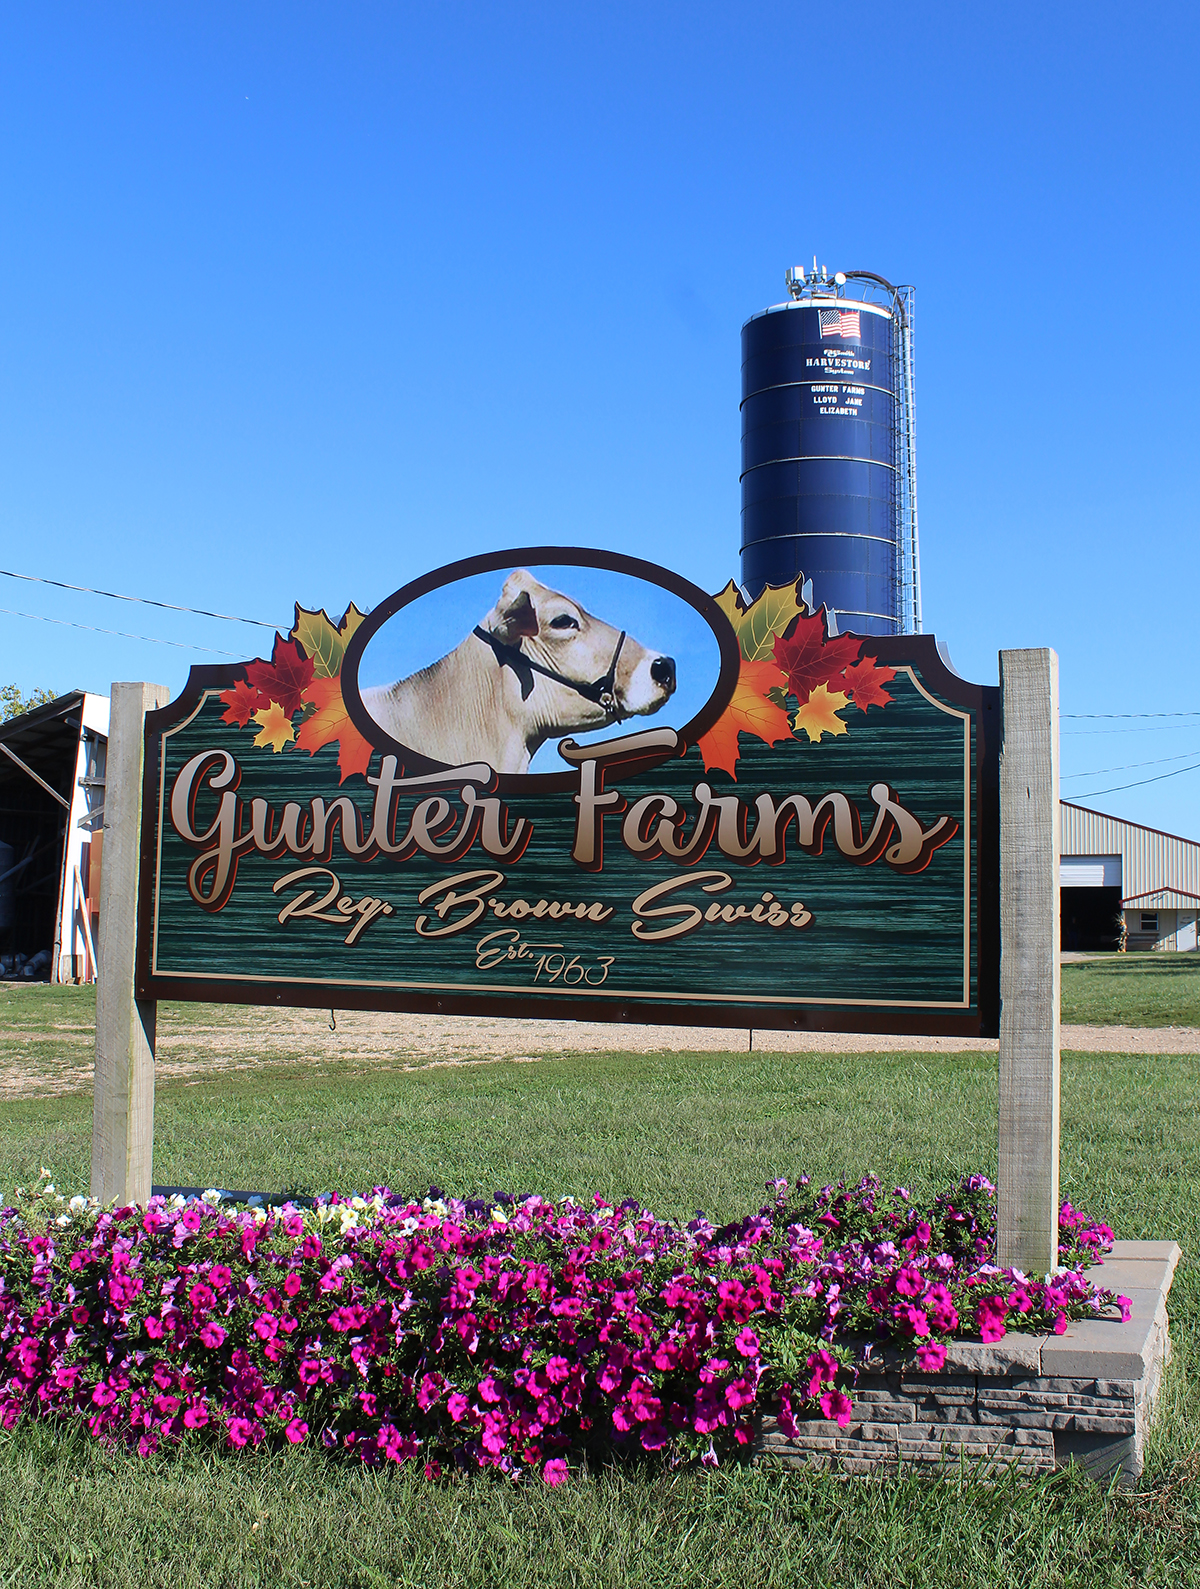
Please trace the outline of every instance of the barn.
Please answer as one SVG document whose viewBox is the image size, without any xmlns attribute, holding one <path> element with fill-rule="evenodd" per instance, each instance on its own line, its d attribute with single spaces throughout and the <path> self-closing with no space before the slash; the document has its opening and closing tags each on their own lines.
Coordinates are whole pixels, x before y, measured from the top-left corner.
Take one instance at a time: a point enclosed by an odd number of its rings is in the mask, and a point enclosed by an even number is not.
<svg viewBox="0 0 1200 1589">
<path fill-rule="evenodd" d="M 1061 805 L 1061 943 L 1064 950 L 1108 950 L 1120 948 L 1123 939 L 1128 950 L 1197 950 L 1197 916 L 1200 911 L 1200 843 L 1064 801 Z"/>
</svg>

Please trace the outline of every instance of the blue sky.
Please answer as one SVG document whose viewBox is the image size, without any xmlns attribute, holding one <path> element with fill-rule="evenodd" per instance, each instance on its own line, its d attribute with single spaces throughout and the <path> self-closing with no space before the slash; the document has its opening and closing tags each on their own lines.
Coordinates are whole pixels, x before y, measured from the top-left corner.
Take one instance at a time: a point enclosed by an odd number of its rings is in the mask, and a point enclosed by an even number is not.
<svg viewBox="0 0 1200 1589">
<path fill-rule="evenodd" d="M 0 9 L 0 543 L 4 568 L 288 624 L 292 605 L 371 605 L 423 570 L 467 553 L 540 542 L 609 546 L 670 565 L 713 592 L 738 572 L 739 325 L 782 294 L 786 265 L 812 259 L 916 284 L 918 460 L 925 616 L 968 678 L 995 680 L 998 647 L 1052 644 L 1060 651 L 1064 713 L 1197 713 L 1194 717 L 1067 719 L 1062 766 L 1070 798 L 1200 763 L 1196 472 L 1197 12 L 1170 3 L 1142 21 L 1116 5 L 858 7 L 817 12 L 754 4 L 445 5 L 60 5 Z M 31 686 L 107 688 L 112 679 L 149 677 L 177 688 L 202 654 L 0 615 L 0 677 Z M 266 632 L 0 579 L 0 606 L 252 656 Z M 1200 837 L 1200 771 L 1099 796 L 1098 808 Z"/>
</svg>

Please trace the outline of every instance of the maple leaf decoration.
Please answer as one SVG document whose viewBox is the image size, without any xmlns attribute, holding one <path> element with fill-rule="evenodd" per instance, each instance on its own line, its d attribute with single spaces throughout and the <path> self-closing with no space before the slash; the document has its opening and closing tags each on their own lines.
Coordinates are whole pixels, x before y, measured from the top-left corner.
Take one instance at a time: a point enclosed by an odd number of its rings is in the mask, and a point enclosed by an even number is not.
<svg viewBox="0 0 1200 1589">
<path fill-rule="evenodd" d="M 865 713 L 871 704 L 883 708 L 894 699 L 881 687 L 895 679 L 896 669 L 877 666 L 871 658 L 864 658 L 853 666 L 845 669 L 843 676 L 845 692 L 851 701 Z"/>
<path fill-rule="evenodd" d="M 828 636 L 825 613 L 824 609 L 810 617 L 800 615 L 790 638 L 776 637 L 773 649 L 774 662 L 786 675 L 788 688 L 801 706 L 808 701 L 814 690 L 837 680 L 844 670 L 858 660 L 862 641 L 852 636 Z"/>
<path fill-rule="evenodd" d="M 847 694 L 836 691 L 830 691 L 824 683 L 814 688 L 806 701 L 799 705 L 791 720 L 792 726 L 798 735 L 803 730 L 810 742 L 819 742 L 823 734 L 842 735 L 848 732 L 847 724 L 835 714 L 850 703 Z"/>
<path fill-rule="evenodd" d="M 315 679 L 338 676 L 348 643 L 365 616 L 352 602 L 336 627 L 323 609 L 312 610 L 301 608 L 297 602 L 295 623 L 289 637 L 300 644 L 313 665 Z"/>
<path fill-rule="evenodd" d="M 245 671 L 248 684 L 255 689 L 268 701 L 277 704 L 288 717 L 301 708 L 303 693 L 314 678 L 314 665 L 295 641 L 285 640 L 277 633 L 271 663 L 258 659 L 248 664 Z"/>
<path fill-rule="evenodd" d="M 301 723 L 296 739 L 297 747 L 313 755 L 324 746 L 336 740 L 339 745 L 338 762 L 341 782 L 354 773 L 366 774 L 373 750 L 372 745 L 361 735 L 348 716 L 341 690 L 340 676 L 315 678 L 305 692 L 305 701 L 315 706 L 316 710 Z"/>
<path fill-rule="evenodd" d="M 756 600 L 747 607 L 737 586 L 731 581 L 714 599 L 731 624 L 737 636 L 743 659 L 754 661 L 770 660 L 775 637 L 784 633 L 794 618 L 806 611 L 800 596 L 802 579 L 780 586 L 767 585 Z"/>
<path fill-rule="evenodd" d="M 295 738 L 290 716 L 277 702 L 271 701 L 264 709 L 256 710 L 253 714 L 254 721 L 259 724 L 260 729 L 253 742 L 256 747 L 263 748 L 270 747 L 275 754 L 281 752 L 286 744 Z"/>
<path fill-rule="evenodd" d="M 222 715 L 222 720 L 241 728 L 246 728 L 255 710 L 268 704 L 258 691 L 243 680 L 235 682 L 232 688 L 221 693 L 219 698 L 228 708 Z"/>
<path fill-rule="evenodd" d="M 792 737 L 787 711 L 768 696 L 768 692 L 782 688 L 785 681 L 778 668 L 770 660 L 753 661 L 742 658 L 738 681 L 729 705 L 710 731 L 701 737 L 698 742 L 706 771 L 719 767 L 736 780 L 736 765 L 739 758 L 738 737 L 740 732 L 749 732 L 769 745 Z"/>
</svg>

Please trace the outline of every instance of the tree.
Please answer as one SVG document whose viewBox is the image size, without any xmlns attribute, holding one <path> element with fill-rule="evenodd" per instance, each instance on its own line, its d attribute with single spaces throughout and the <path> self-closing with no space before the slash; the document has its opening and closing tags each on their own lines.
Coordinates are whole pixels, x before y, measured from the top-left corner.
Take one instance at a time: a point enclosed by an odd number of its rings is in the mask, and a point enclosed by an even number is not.
<svg viewBox="0 0 1200 1589">
<path fill-rule="evenodd" d="M 30 711 L 55 699 L 57 692 L 50 688 L 36 689 L 24 696 L 16 684 L 0 685 L 0 722 L 4 722 Z"/>
</svg>

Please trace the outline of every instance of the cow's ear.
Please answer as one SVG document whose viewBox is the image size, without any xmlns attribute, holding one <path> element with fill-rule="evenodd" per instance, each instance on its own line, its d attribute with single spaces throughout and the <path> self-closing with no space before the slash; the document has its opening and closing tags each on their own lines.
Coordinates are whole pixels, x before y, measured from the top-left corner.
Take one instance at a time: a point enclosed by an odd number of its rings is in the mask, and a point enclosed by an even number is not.
<svg viewBox="0 0 1200 1589">
<path fill-rule="evenodd" d="M 521 638 L 537 636 L 539 626 L 537 613 L 528 591 L 522 588 L 513 593 L 506 588 L 496 609 L 496 622 L 492 625 L 493 631 L 509 645 L 519 644 Z"/>
</svg>

